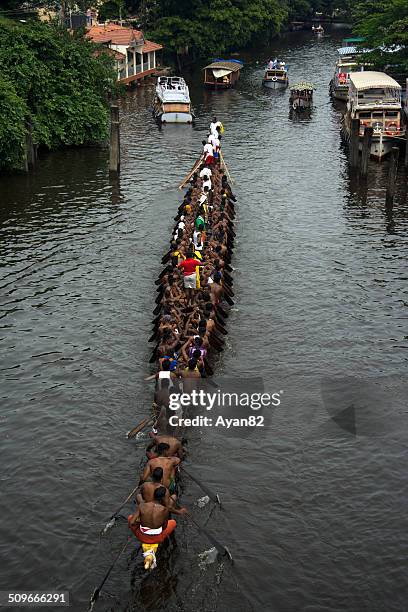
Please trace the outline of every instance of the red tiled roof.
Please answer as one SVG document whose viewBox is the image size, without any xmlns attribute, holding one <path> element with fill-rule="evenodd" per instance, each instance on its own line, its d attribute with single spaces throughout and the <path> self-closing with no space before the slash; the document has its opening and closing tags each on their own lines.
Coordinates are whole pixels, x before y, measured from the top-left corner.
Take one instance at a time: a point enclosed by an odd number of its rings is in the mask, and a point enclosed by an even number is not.
<svg viewBox="0 0 408 612">
<path fill-rule="evenodd" d="M 126 55 L 120 52 L 115 50 L 108 47 L 104 47 L 103 49 L 97 49 L 94 54 L 94 55 L 98 57 L 99 56 L 103 53 L 106 53 L 114 58 L 119 61 L 124 59 L 125 57 L 126 59 Z"/>
<path fill-rule="evenodd" d="M 134 41 L 143 42 L 143 33 L 140 31 L 132 28 L 128 28 L 115 24 L 111 23 L 109 24 L 91 26 L 86 33 L 86 36 L 94 42 L 101 43 L 112 43 L 112 44 L 128 46 Z"/>
<path fill-rule="evenodd" d="M 162 49 L 164 47 L 161 45 L 148 40 L 145 40 L 145 42 L 142 49 L 142 52 L 145 53 Z"/>
</svg>

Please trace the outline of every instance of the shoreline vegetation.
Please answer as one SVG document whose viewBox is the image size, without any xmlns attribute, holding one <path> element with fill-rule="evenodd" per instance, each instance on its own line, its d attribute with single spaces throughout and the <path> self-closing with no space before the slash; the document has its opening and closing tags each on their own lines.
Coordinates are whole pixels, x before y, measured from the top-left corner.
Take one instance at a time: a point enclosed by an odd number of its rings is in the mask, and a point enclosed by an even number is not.
<svg viewBox="0 0 408 612">
<path fill-rule="evenodd" d="M 25 23 L 0 18 L 0 171 L 23 169 L 25 161 L 26 145 L 28 135 L 37 146 L 51 150 L 64 146 L 78 146 L 105 141 L 108 135 L 109 99 L 116 89 L 116 76 L 111 57 L 105 53 L 94 55 L 97 47 L 82 36 L 73 35 L 55 23 L 50 24 L 33 21 Z"/>
<path fill-rule="evenodd" d="M 36 147 L 52 150 L 64 146 L 78 146 L 103 142 L 107 137 L 110 99 L 119 93 L 112 58 L 97 46 L 84 38 L 84 29 L 70 32 L 56 19 L 46 23 L 34 20 L 19 21 L 18 10 L 28 4 L 17 0 L 6 0 L 0 12 L 0 172 L 22 169 L 26 163 L 26 139 L 32 139 Z M 408 74 L 408 4 L 405 0 L 107 0 L 99 6 L 99 20 L 118 19 L 129 20 L 148 37 L 162 44 L 179 69 L 185 64 L 266 43 L 287 29 L 292 21 L 351 18 L 354 33 L 365 38 L 364 46 L 372 49 L 369 60 L 377 70 L 395 66 L 400 74 Z M 36 5 L 51 10 L 87 10 L 95 4 L 86 0 L 70 1 L 37 0 Z"/>
</svg>

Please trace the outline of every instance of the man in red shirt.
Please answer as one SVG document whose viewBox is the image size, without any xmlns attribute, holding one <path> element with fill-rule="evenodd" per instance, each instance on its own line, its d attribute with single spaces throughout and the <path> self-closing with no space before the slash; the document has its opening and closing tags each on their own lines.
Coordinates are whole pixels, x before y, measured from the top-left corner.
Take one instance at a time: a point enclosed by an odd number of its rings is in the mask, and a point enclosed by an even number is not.
<svg viewBox="0 0 408 612">
<path fill-rule="evenodd" d="M 196 270 L 197 266 L 203 266 L 204 264 L 193 257 L 193 253 L 190 251 L 187 255 L 186 259 L 182 261 L 178 264 L 178 268 L 180 268 L 183 270 L 184 280 L 184 286 L 188 300 L 191 302 L 196 285 L 197 279 Z"/>
</svg>

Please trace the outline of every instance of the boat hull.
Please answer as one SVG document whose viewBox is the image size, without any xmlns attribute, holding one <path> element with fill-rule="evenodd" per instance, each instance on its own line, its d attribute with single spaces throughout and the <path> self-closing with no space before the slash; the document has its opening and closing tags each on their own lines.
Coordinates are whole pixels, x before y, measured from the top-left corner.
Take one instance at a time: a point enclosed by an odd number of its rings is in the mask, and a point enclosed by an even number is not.
<svg viewBox="0 0 408 612">
<path fill-rule="evenodd" d="M 370 153 L 370 156 L 378 161 L 382 161 L 391 151 L 395 144 L 395 139 L 377 138 L 372 141 Z M 359 149 L 362 150 L 363 145 L 363 141 L 360 137 Z"/>
<path fill-rule="evenodd" d="M 269 89 L 280 89 L 285 88 L 289 85 L 287 80 L 280 80 L 278 79 L 274 81 L 270 79 L 263 79 L 262 84 L 265 87 Z"/>
<path fill-rule="evenodd" d="M 301 98 L 293 98 L 295 99 L 290 99 L 290 103 L 293 110 L 297 112 L 300 112 L 311 108 L 313 103 L 311 100 L 305 100 Z"/>
<path fill-rule="evenodd" d="M 169 113 L 162 113 L 157 115 L 156 118 L 160 123 L 185 123 L 189 124 L 193 123 L 193 116 L 191 113 L 175 112 L 171 112 Z"/>
<path fill-rule="evenodd" d="M 336 86 L 333 81 L 331 81 L 330 86 L 330 93 L 332 97 L 338 100 L 340 100 L 344 102 L 347 102 L 348 98 L 348 86 L 338 85 Z"/>
</svg>

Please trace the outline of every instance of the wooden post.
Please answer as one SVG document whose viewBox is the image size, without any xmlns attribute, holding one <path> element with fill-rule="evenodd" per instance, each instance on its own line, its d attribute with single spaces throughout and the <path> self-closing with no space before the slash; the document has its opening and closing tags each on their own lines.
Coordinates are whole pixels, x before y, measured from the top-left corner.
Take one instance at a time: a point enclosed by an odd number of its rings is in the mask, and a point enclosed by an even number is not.
<svg viewBox="0 0 408 612">
<path fill-rule="evenodd" d="M 405 153 L 405 167 L 408 168 L 408 129 L 406 129 L 406 141 L 405 146 L 406 144 Z M 408 77 L 406 80 L 406 93 L 405 108 L 406 118 L 408 118 Z M 408 126 L 405 127 L 408 128 Z"/>
<path fill-rule="evenodd" d="M 120 130 L 119 111 L 119 107 L 116 105 L 111 105 L 110 109 L 111 111 L 111 119 L 110 142 L 110 147 L 109 170 L 111 172 L 118 173 L 120 169 Z"/>
<path fill-rule="evenodd" d="M 350 166 L 353 168 L 358 168 L 359 162 L 359 141 L 360 123 L 360 119 L 352 119 L 351 122 L 350 147 Z"/>
<path fill-rule="evenodd" d="M 365 127 L 363 143 L 362 148 L 361 171 L 361 177 L 367 177 L 368 168 L 368 164 L 370 156 L 371 147 L 373 132 L 373 127 Z"/>
<path fill-rule="evenodd" d="M 26 146 L 25 167 L 25 171 L 30 171 L 35 167 L 36 159 L 36 147 L 33 142 L 32 133 L 32 125 L 29 121 L 26 124 Z"/>
<path fill-rule="evenodd" d="M 386 205 L 392 206 L 394 198 L 396 183 L 398 166 L 399 148 L 397 147 L 393 147 L 391 153 L 390 165 L 389 169 L 387 186 L 386 195 Z"/>
</svg>

